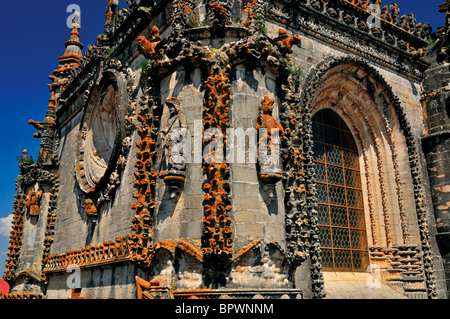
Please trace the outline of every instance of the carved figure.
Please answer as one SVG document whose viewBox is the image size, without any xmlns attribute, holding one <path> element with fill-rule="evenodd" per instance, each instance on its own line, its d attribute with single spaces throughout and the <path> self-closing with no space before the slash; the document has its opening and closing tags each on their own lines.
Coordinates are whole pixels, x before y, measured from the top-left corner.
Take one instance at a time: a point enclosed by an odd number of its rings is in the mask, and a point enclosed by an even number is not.
<svg viewBox="0 0 450 319">
<path fill-rule="evenodd" d="M 86 199 L 84 203 L 85 207 L 85 211 L 88 216 L 97 216 L 97 208 L 95 206 L 94 202 L 90 199 Z"/>
<path fill-rule="evenodd" d="M 186 161 L 184 156 L 190 156 L 190 154 L 182 154 L 183 148 L 177 143 L 182 141 L 183 137 L 182 133 L 182 129 L 187 128 L 186 120 L 182 112 L 180 100 L 174 97 L 166 99 L 166 105 L 169 111 L 167 123 L 162 127 L 161 132 L 162 147 L 164 150 L 164 155 L 161 164 L 161 169 L 160 177 L 162 177 L 166 183 L 170 184 L 183 182 L 186 175 Z"/>
<path fill-rule="evenodd" d="M 38 216 L 40 211 L 40 202 L 43 192 L 42 190 L 37 192 L 30 190 L 26 199 L 26 200 L 25 204 L 30 213 L 30 216 Z"/>
<path fill-rule="evenodd" d="M 398 26 L 402 28 L 408 32 L 410 31 L 410 26 L 407 19 L 407 16 L 403 15 L 403 17 L 402 15 L 398 24 Z"/>
<path fill-rule="evenodd" d="M 280 123 L 275 118 L 272 114 L 275 100 L 266 97 L 261 101 L 260 115 L 257 121 L 256 129 L 258 130 L 260 135 L 258 143 L 258 162 L 261 180 L 266 183 L 273 184 L 280 180 L 282 176 L 282 172 L 279 166 L 279 159 L 278 161 L 279 154 L 277 154 L 277 145 L 273 135 L 275 130 L 279 130 L 279 135 L 284 135 L 284 129 Z M 268 130 L 261 134 L 264 131 L 259 129 L 265 129 Z"/>
</svg>

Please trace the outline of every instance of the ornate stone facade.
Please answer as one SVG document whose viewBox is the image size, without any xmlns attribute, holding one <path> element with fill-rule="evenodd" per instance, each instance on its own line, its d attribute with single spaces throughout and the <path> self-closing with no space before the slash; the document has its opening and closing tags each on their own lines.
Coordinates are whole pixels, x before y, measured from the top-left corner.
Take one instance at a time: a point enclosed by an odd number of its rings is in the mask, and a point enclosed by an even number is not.
<svg viewBox="0 0 450 319">
<path fill-rule="evenodd" d="M 447 64 L 448 23 L 439 31 L 437 45 L 428 46 L 435 36 L 428 24 L 417 23 L 413 14 L 403 15 L 395 4 L 381 7 L 380 1 L 262 0 L 231 1 L 193 0 L 155 1 L 127 1 L 127 9 L 118 9 L 118 1 L 108 1 L 104 33 L 83 54 L 76 20 L 57 70 L 53 71 L 50 102 L 43 122 L 30 121 L 42 142 L 38 160 L 33 163 L 24 152 L 17 186 L 10 250 L 4 277 L 13 287 L 7 298 L 141 298 L 145 299 L 298 298 L 372 297 L 447 298 L 448 290 L 442 258 L 447 256 L 447 176 L 445 170 L 446 132 L 435 117 L 444 115 L 445 86 L 432 80 Z M 354 141 L 354 160 L 361 172 L 346 165 L 344 141 L 318 135 L 313 116 L 328 108 L 336 114 L 337 136 L 351 136 L 345 142 Z M 321 175 L 318 162 L 334 169 L 340 167 L 346 179 L 360 179 L 360 184 L 332 182 L 331 170 Z M 80 269 L 80 287 L 71 287 L 68 283 L 72 268 Z M 341 225 L 331 210 L 345 208 L 347 225 Z M 339 144 L 343 151 L 339 164 L 332 162 L 332 148 Z M 336 203 L 332 190 L 344 192 L 345 202 Z M 376 274 L 379 286 L 376 292 L 367 285 Z M 324 146 L 323 160 L 315 145 L 319 139 Z M 371 24 L 379 7 L 379 27 Z M 355 227 L 350 212 L 361 214 Z M 328 208 L 328 222 L 323 217 L 323 206 Z M 343 240 L 338 235 L 342 229 L 349 231 Z M 440 7 L 447 12 L 448 3 Z"/>
</svg>

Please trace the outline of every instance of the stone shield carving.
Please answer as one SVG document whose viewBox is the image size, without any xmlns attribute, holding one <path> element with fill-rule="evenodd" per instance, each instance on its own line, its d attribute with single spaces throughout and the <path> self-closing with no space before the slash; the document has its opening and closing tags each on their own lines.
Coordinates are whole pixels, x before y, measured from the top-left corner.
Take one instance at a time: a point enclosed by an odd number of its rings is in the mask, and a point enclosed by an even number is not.
<svg viewBox="0 0 450 319">
<path fill-rule="evenodd" d="M 122 74 L 118 74 L 111 72 L 105 72 L 102 77 L 99 85 L 94 88 L 88 100 L 78 136 L 77 145 L 77 149 L 76 178 L 80 189 L 87 195 L 94 195 L 102 192 L 104 188 L 108 188 L 108 184 L 111 176 L 115 176 L 116 165 L 122 148 L 122 144 L 125 132 L 124 124 L 125 110 L 128 105 L 128 97 L 125 78 Z"/>
</svg>

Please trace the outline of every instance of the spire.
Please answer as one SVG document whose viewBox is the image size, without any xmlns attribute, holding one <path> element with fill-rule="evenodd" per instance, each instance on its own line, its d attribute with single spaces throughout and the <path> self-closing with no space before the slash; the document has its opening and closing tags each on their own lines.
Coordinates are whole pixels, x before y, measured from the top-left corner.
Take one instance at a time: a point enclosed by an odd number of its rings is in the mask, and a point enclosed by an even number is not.
<svg viewBox="0 0 450 319">
<path fill-rule="evenodd" d="M 60 65 L 64 65 L 68 64 L 72 66 L 74 64 L 78 64 L 82 56 L 82 52 L 83 46 L 80 41 L 80 35 L 78 30 L 80 27 L 77 21 L 79 16 L 75 13 L 72 23 L 72 30 L 70 34 L 70 39 L 64 43 L 66 48 L 64 55 L 59 58 Z"/>
<path fill-rule="evenodd" d="M 53 71 L 53 74 L 49 77 L 53 83 L 49 85 L 51 91 L 59 93 L 58 88 L 62 86 L 64 90 L 65 83 L 64 79 L 68 77 L 69 72 L 74 68 L 78 67 L 80 61 L 82 57 L 82 52 L 83 46 L 80 41 L 80 35 L 78 30 L 80 27 L 79 22 L 78 24 L 79 18 L 78 13 L 76 12 L 72 21 L 71 31 L 69 40 L 65 42 L 65 51 L 63 55 L 59 57 L 59 62 L 58 69 Z"/>
</svg>

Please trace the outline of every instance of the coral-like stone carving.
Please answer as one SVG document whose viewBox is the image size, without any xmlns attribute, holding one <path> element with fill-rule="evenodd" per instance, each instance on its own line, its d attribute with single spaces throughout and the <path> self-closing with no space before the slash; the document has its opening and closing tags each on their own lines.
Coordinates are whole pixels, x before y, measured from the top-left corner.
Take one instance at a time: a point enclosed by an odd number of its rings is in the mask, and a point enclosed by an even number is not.
<svg viewBox="0 0 450 319">
<path fill-rule="evenodd" d="M 8 247 L 9 251 L 7 254 L 8 258 L 6 262 L 5 268 L 6 268 L 3 278 L 7 281 L 12 280 L 15 272 L 17 268 L 17 263 L 20 252 L 21 243 L 23 235 L 23 230 L 25 211 L 25 195 L 19 193 L 15 196 L 14 205 L 13 217 L 13 221 L 10 240 L 11 245 Z"/>
<path fill-rule="evenodd" d="M 132 253 L 136 248 L 135 242 L 131 235 L 128 235 L 123 237 L 117 237 L 113 240 L 106 241 L 101 244 L 93 244 L 77 250 L 70 250 L 63 254 L 55 255 L 49 255 L 44 262 L 44 273 L 60 271 L 64 271 L 71 265 L 76 265 L 80 267 L 86 267 L 95 265 L 100 263 L 103 264 L 110 264 L 124 261 L 132 255 Z"/>
<path fill-rule="evenodd" d="M 46 297 L 42 294 L 28 293 L 9 293 L 4 295 L 4 299 L 15 300 L 24 300 L 39 299 L 43 299 Z"/>
<path fill-rule="evenodd" d="M 173 1 L 172 8 L 172 24 L 175 32 L 184 32 L 187 28 L 191 28 L 195 26 L 198 22 L 194 9 L 195 5 L 193 1 L 189 0 L 177 0 Z"/>
<path fill-rule="evenodd" d="M 211 27 L 214 33 L 215 32 L 220 32 L 224 30 L 227 23 L 228 23 L 229 17 L 229 5 L 228 1 L 216 1 L 209 4 L 209 18 L 211 23 Z"/>
<path fill-rule="evenodd" d="M 203 169 L 207 179 L 204 185 L 205 194 L 204 199 L 204 227 L 202 239 L 202 246 L 204 258 L 208 259 L 216 258 L 218 259 L 210 264 L 218 268 L 218 275 L 220 275 L 220 269 L 227 266 L 232 252 L 233 243 L 232 236 L 232 230 L 230 226 L 232 221 L 227 215 L 232 209 L 229 197 L 229 184 L 228 180 L 230 172 L 229 165 L 227 164 L 215 161 L 216 155 L 225 154 L 226 138 L 224 141 L 216 140 L 217 136 L 207 136 L 204 140 L 204 149 L 207 149 L 209 143 L 216 143 L 215 149 L 210 151 L 205 151 Z M 230 126 L 229 121 L 230 99 L 231 87 L 229 83 L 227 61 L 222 59 L 217 53 L 209 52 L 208 58 L 211 62 L 208 77 L 205 83 L 204 112 L 204 127 L 205 131 L 209 129 L 219 129 L 223 136 L 226 135 L 226 129 Z M 218 277 L 213 273 L 208 273 L 209 280 L 215 281 Z"/>
<path fill-rule="evenodd" d="M 151 31 L 151 36 L 150 40 L 148 40 L 143 36 L 138 37 L 137 41 L 139 45 L 139 49 L 142 54 L 148 59 L 151 59 L 156 53 L 155 48 L 160 41 L 161 41 L 159 33 L 159 28 L 155 26 L 154 26 Z"/>
<path fill-rule="evenodd" d="M 297 45 L 301 43 L 301 38 L 297 35 L 292 36 L 294 37 L 289 37 L 286 30 L 281 29 L 280 28 L 278 37 L 274 39 L 276 42 L 282 54 L 292 54 L 293 52 L 292 47 L 293 45 Z"/>
<path fill-rule="evenodd" d="M 40 202 L 43 192 L 42 190 L 36 192 L 31 190 L 30 190 L 26 199 L 25 203 L 28 210 L 30 214 L 30 216 L 38 216 L 40 212 Z"/>
<path fill-rule="evenodd" d="M 249 29 L 252 27 L 254 27 L 255 22 L 256 24 L 257 13 L 256 15 L 257 4 L 256 0 L 249 0 L 245 2 L 244 3 L 244 10 L 243 10 L 246 15 L 246 18 L 245 27 Z"/>
<path fill-rule="evenodd" d="M 137 149 L 135 167 L 138 170 L 134 172 L 136 180 L 132 186 L 137 190 L 132 195 L 137 201 L 131 205 L 136 214 L 132 219 L 133 224 L 131 228 L 134 233 L 130 238 L 135 248 L 135 254 L 132 255 L 133 260 L 148 266 L 151 262 L 151 258 L 149 248 L 153 235 L 153 225 L 152 218 L 156 206 L 155 197 L 156 182 L 158 178 L 158 174 L 156 165 L 158 156 L 157 145 L 158 131 L 161 115 L 160 108 L 157 108 L 155 103 L 151 97 L 154 92 L 148 89 L 140 100 L 140 109 L 137 115 L 137 119 L 140 124 L 137 129 L 140 140 L 136 143 Z"/>
</svg>

